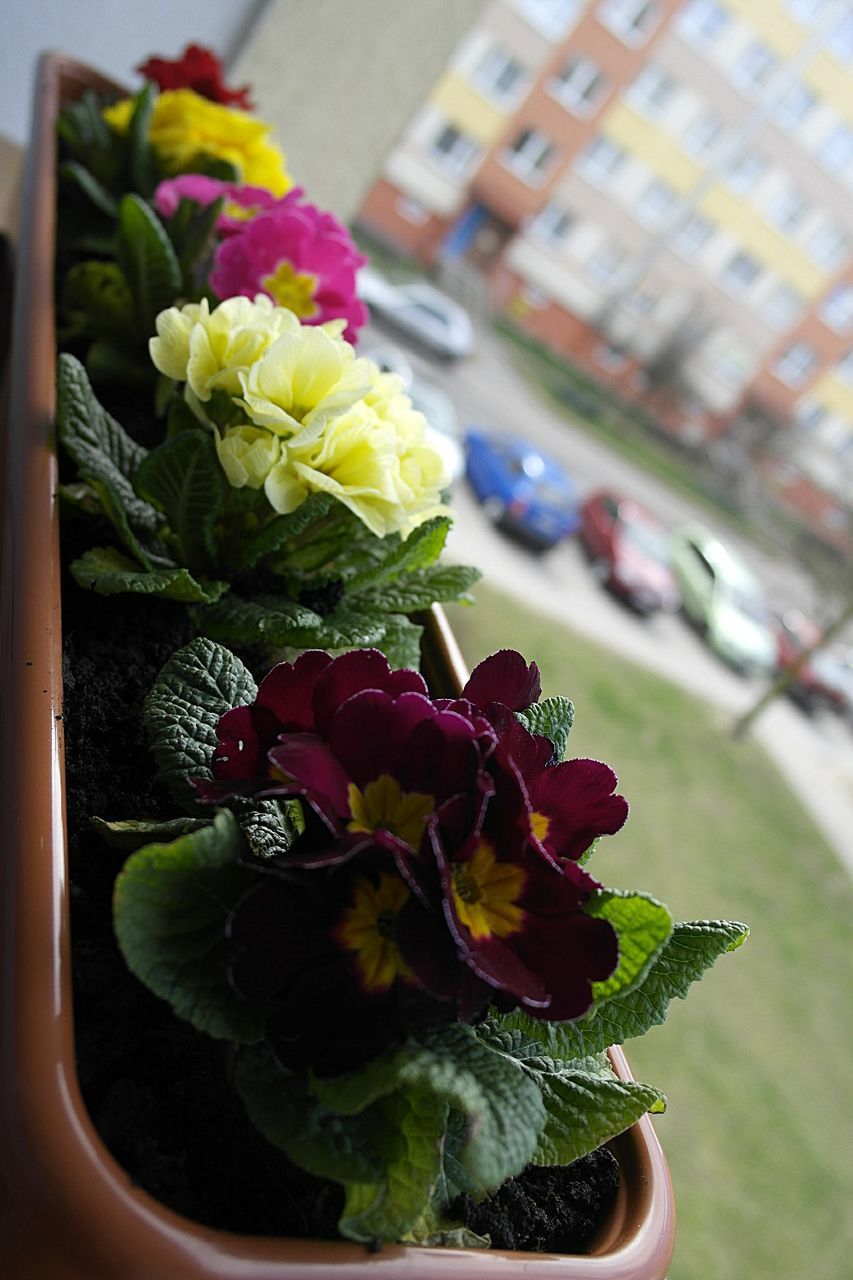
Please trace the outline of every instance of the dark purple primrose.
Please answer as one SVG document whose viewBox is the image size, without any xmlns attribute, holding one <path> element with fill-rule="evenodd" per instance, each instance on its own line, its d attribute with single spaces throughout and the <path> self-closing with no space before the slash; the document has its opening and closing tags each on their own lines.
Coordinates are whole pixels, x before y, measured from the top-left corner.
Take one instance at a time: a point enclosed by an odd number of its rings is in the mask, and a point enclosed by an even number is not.
<svg viewBox="0 0 853 1280">
<path fill-rule="evenodd" d="M 513 713 L 530 705 L 540 694 L 538 669 L 507 649 L 478 665 L 458 699 L 430 699 L 421 676 L 412 671 L 393 671 L 379 651 L 356 651 L 335 659 L 315 651 L 275 668 L 260 686 L 255 704 L 228 712 L 219 722 L 212 780 L 193 779 L 199 798 L 300 796 L 317 818 L 290 850 L 264 862 L 257 880 L 230 917 L 231 978 L 238 991 L 269 1006 L 268 1037 L 283 1063 L 333 1075 L 365 1060 L 418 1025 L 481 1018 L 490 1004 L 550 1020 L 576 1019 L 590 1006 L 592 983 L 610 976 L 619 958 L 613 926 L 585 914 L 584 905 L 598 884 L 577 862 L 595 838 L 621 828 L 628 809 L 608 766 L 586 759 L 553 764 L 551 742 L 526 730 Z"/>
</svg>

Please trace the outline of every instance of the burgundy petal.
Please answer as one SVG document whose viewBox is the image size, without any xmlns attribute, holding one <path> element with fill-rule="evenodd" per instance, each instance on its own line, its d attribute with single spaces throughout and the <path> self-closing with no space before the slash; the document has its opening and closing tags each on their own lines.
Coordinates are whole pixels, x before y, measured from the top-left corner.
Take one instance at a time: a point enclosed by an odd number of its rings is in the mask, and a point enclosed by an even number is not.
<svg viewBox="0 0 853 1280">
<path fill-rule="evenodd" d="M 543 771 L 530 785 L 530 800 L 534 812 L 547 818 L 547 832 L 541 839 L 546 851 L 562 858 L 578 859 L 597 836 L 618 832 L 627 818 L 628 806 L 623 796 L 612 794 L 617 782 L 616 774 L 606 765 L 594 760 L 574 759 Z"/>
<path fill-rule="evenodd" d="M 386 692 L 373 688 L 351 695 L 331 720 L 328 735 L 330 749 L 340 761 L 343 768 L 361 790 L 371 781 L 384 773 L 397 777 L 397 759 L 407 740 L 419 723 L 434 716 L 435 712 L 429 698 L 419 693 L 404 693 L 395 699 Z"/>
<path fill-rule="evenodd" d="M 271 765 L 285 776 L 285 784 L 292 778 L 297 785 L 288 789 L 299 792 L 311 800 L 326 801 L 327 805 L 322 805 L 323 812 L 329 810 L 343 820 L 350 817 L 349 779 L 336 758 L 321 738 L 308 734 L 292 734 L 284 736 L 281 742 L 270 751 L 268 758 Z"/>
<path fill-rule="evenodd" d="M 326 653 L 319 650 L 310 650 L 300 655 L 294 664 L 283 662 L 272 669 L 259 686 L 256 705 L 269 708 L 275 715 L 280 724 L 281 730 L 310 732 L 315 729 L 312 699 L 316 683 L 321 674 L 334 660 Z"/>
<path fill-rule="evenodd" d="M 504 649 L 486 658 L 473 671 L 462 692 L 462 696 L 484 710 L 492 702 L 501 702 L 513 710 L 523 710 L 537 701 L 541 693 L 540 671 L 534 661 L 528 665 L 522 655 L 515 650 Z"/>
<path fill-rule="evenodd" d="M 577 1018 L 587 1011 L 592 1001 L 591 982 L 606 980 L 618 964 L 618 941 L 616 933 L 608 921 L 595 919 L 578 911 L 561 916 L 540 917 L 524 934 L 519 946 L 522 957 L 542 977 L 550 996 L 550 1001 L 545 1011 L 523 1001 L 533 1015 L 552 1021 L 561 1021 Z"/>
<path fill-rule="evenodd" d="M 397 776 L 404 790 L 432 795 L 438 803 L 456 793 L 469 791 L 473 787 L 479 771 L 481 758 L 473 725 L 457 713 L 444 710 L 428 720 L 424 720 L 410 733 L 400 757 Z"/>
<path fill-rule="evenodd" d="M 392 672 L 386 657 L 378 649 L 355 650 L 337 657 L 320 676 L 314 689 L 313 708 L 316 726 L 321 733 L 327 734 L 332 718 L 348 697 L 367 689 L 381 689 L 397 694 L 407 691 L 427 693 L 426 684 L 418 672 L 404 670 Z"/>
</svg>

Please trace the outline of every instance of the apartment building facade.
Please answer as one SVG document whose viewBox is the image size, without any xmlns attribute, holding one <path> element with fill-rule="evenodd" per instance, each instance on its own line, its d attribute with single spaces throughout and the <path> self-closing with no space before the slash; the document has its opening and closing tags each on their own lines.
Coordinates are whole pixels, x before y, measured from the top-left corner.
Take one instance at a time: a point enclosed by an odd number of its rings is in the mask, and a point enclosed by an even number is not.
<svg viewBox="0 0 853 1280">
<path fill-rule="evenodd" d="M 789 433 L 787 476 L 826 493 L 818 521 L 840 527 L 853 485 L 853 11 L 845 0 L 494 0 L 457 47 L 450 64 L 390 155 L 358 213 L 366 229 L 425 263 L 461 257 L 486 274 L 494 303 L 537 338 L 606 380 L 691 443 L 713 440 L 757 413 Z"/>
</svg>

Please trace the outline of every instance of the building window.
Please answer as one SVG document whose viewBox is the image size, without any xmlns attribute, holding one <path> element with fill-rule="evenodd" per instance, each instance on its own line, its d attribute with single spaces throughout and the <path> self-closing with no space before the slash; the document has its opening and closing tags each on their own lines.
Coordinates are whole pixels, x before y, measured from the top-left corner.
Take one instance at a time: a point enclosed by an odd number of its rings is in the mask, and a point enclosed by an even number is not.
<svg viewBox="0 0 853 1280">
<path fill-rule="evenodd" d="M 735 191 L 742 195 L 749 194 L 763 178 L 767 170 L 768 164 L 766 159 L 761 153 L 754 151 L 746 151 L 731 162 L 726 171 L 726 181 Z"/>
<path fill-rule="evenodd" d="M 541 182 L 556 153 L 554 145 L 546 135 L 535 129 L 525 127 L 516 137 L 509 149 L 505 151 L 502 157 L 505 164 L 518 176 L 528 183 L 537 184 Z"/>
<path fill-rule="evenodd" d="M 800 189 L 789 183 L 773 201 L 768 208 L 768 216 L 771 222 L 780 229 L 786 232 L 791 233 L 798 230 L 812 211 L 812 205 Z"/>
<path fill-rule="evenodd" d="M 550 88 L 553 95 L 569 110 L 578 115 L 586 116 L 591 114 L 600 100 L 606 85 L 606 80 L 597 64 L 590 59 L 582 56 L 578 56 L 570 59 L 552 81 Z"/>
<path fill-rule="evenodd" d="M 676 192 L 665 183 L 657 179 L 653 179 L 646 187 L 639 198 L 636 208 L 637 217 L 648 226 L 655 229 L 662 227 L 671 216 L 677 204 L 678 198 Z"/>
<path fill-rule="evenodd" d="M 479 155 L 480 148 L 474 140 L 459 130 L 455 125 L 446 124 L 432 141 L 432 155 L 448 173 L 455 177 L 463 176 Z"/>
<path fill-rule="evenodd" d="M 851 246 L 849 238 L 838 224 L 827 220 L 822 223 L 806 242 L 806 250 L 816 265 L 827 272 L 836 272 L 849 257 Z"/>
<path fill-rule="evenodd" d="M 819 429 L 822 423 L 826 420 L 827 412 L 825 408 L 814 400 L 809 398 L 801 400 L 796 409 L 795 414 L 798 426 L 803 430 L 810 433 Z"/>
<path fill-rule="evenodd" d="M 732 68 L 732 79 L 745 93 L 754 94 L 763 89 L 779 65 L 777 58 L 770 48 L 761 41 L 753 40 L 742 52 Z"/>
<path fill-rule="evenodd" d="M 803 385 L 809 377 L 813 370 L 816 362 L 816 355 L 813 349 L 807 344 L 803 342 L 795 342 L 779 355 L 773 367 L 773 372 L 776 377 L 791 387 L 798 387 Z"/>
<path fill-rule="evenodd" d="M 724 8 L 713 0 L 691 0 L 680 12 L 677 21 L 677 27 L 680 34 L 691 43 L 701 46 L 707 46 L 717 41 L 729 23 L 729 15 Z"/>
<path fill-rule="evenodd" d="M 625 151 L 619 146 L 600 134 L 591 140 L 577 161 L 577 170 L 592 183 L 606 184 L 624 164 L 626 157 Z"/>
<path fill-rule="evenodd" d="M 732 292 L 740 293 L 754 284 L 761 275 L 761 267 L 752 256 L 743 251 L 737 251 L 723 269 L 723 281 L 726 287 Z"/>
<path fill-rule="evenodd" d="M 676 249 L 686 256 L 692 256 L 700 251 L 710 239 L 714 228 L 712 223 L 701 215 L 694 213 L 689 216 L 678 228 L 675 233 L 674 242 Z"/>
<path fill-rule="evenodd" d="M 627 44 L 637 46 L 645 42 L 659 21 L 659 6 L 651 0 L 603 0 L 598 9 L 597 14 L 598 20 Z"/>
<path fill-rule="evenodd" d="M 576 222 L 576 216 L 552 200 L 543 207 L 530 224 L 529 232 L 532 237 L 541 242 L 553 246 L 563 246 Z"/>
<path fill-rule="evenodd" d="M 425 225 L 430 219 L 430 211 L 419 201 L 409 195 L 402 195 L 397 198 L 395 205 L 396 210 L 403 219 L 415 226 Z"/>
<path fill-rule="evenodd" d="M 721 117 L 711 109 L 701 109 L 682 135 L 682 145 L 689 154 L 700 159 L 704 158 L 719 140 L 723 131 L 724 123 Z"/>
<path fill-rule="evenodd" d="M 474 75 L 474 85 L 490 98 L 499 103 L 514 102 L 519 96 L 527 77 L 524 67 L 501 47 L 495 47 L 483 58 Z"/>
<path fill-rule="evenodd" d="M 799 83 L 792 88 L 778 104 L 775 111 L 776 120 L 783 128 L 798 128 L 817 104 L 816 95 L 803 83 Z"/>
<path fill-rule="evenodd" d="M 820 316 L 824 321 L 839 333 L 849 333 L 853 327 L 853 284 L 841 284 L 832 289 L 823 302 L 820 309 Z"/>
<path fill-rule="evenodd" d="M 804 308 L 804 300 L 801 294 L 790 286 L 781 282 L 770 293 L 761 308 L 762 315 L 767 324 L 777 331 L 783 331 L 788 329 L 795 323 Z"/>
<path fill-rule="evenodd" d="M 606 285 L 612 281 L 620 269 L 625 259 L 625 252 L 611 241 L 605 241 L 592 255 L 587 262 L 585 270 L 588 278 L 593 282 L 600 285 Z"/>
<path fill-rule="evenodd" d="M 654 63 L 644 68 L 630 87 L 626 96 L 628 101 L 638 110 L 652 119 L 657 119 L 666 112 L 678 88 L 678 82 L 670 73 Z"/>
<path fill-rule="evenodd" d="M 853 163 L 853 131 L 845 125 L 839 125 L 832 129 L 824 141 L 820 153 L 820 160 L 825 169 L 833 176 L 840 177 L 845 176 Z"/>
<path fill-rule="evenodd" d="M 625 307 L 637 315 L 649 315 L 655 308 L 660 300 L 659 295 L 651 285 L 642 285 L 632 290 L 625 299 Z"/>
<path fill-rule="evenodd" d="M 514 0 L 518 9 L 545 37 L 556 38 L 565 35 L 577 16 L 580 7 L 579 0 Z"/>
</svg>

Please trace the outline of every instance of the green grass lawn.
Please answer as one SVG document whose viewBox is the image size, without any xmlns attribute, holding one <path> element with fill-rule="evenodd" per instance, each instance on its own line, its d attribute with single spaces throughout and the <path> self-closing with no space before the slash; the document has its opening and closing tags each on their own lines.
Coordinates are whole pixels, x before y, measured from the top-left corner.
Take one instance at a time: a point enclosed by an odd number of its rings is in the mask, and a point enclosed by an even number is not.
<svg viewBox="0 0 853 1280">
<path fill-rule="evenodd" d="M 749 922 L 753 934 L 742 949 L 720 960 L 685 1002 L 675 1002 L 666 1024 L 626 1047 L 634 1074 L 666 1090 L 670 1110 L 655 1123 L 671 1167 L 677 1198 L 678 1236 L 669 1280 L 842 1280 L 853 1273 L 853 1107 L 853 946 L 853 883 L 759 745 L 730 739 L 727 719 L 679 688 L 482 586 L 474 608 L 452 607 L 447 611 L 470 666 L 498 647 L 513 647 L 539 662 L 545 693 L 566 693 L 576 705 L 569 755 L 602 758 L 613 766 L 632 809 L 624 831 L 602 841 L 590 868 L 608 885 L 645 889 L 666 901 L 678 919 L 724 916 Z"/>
</svg>

